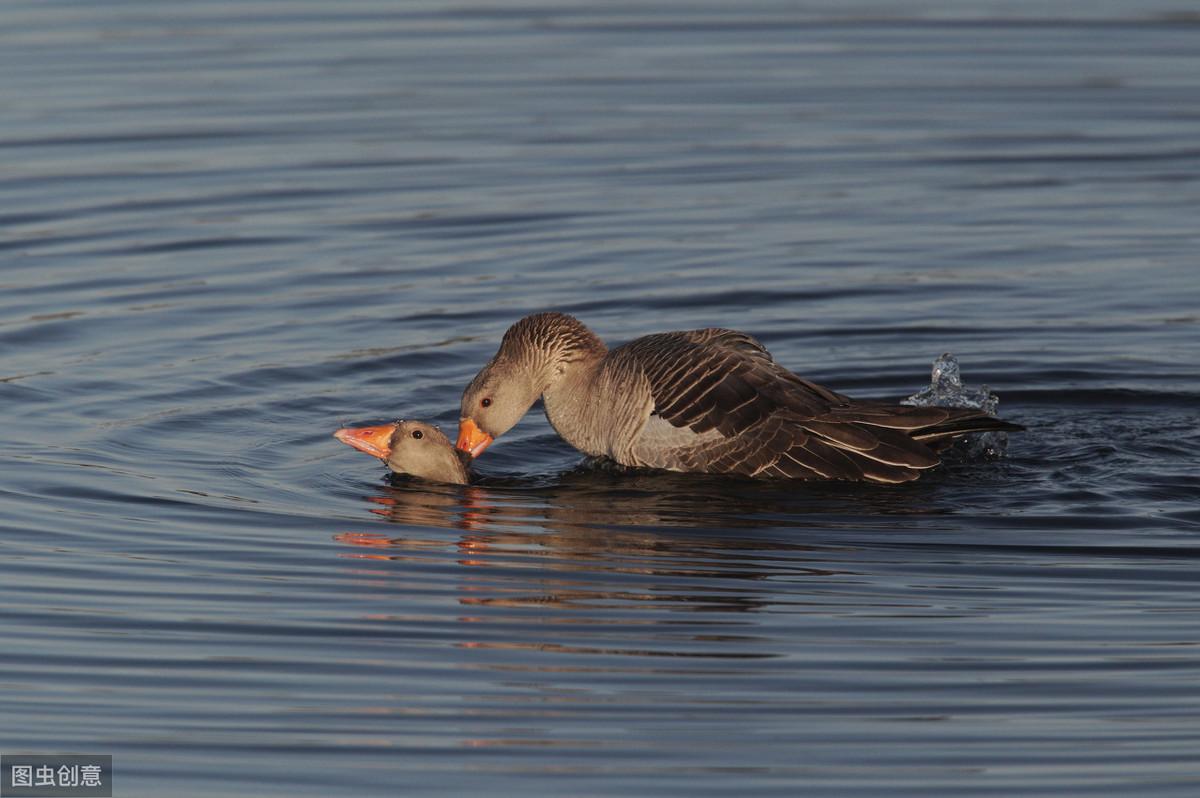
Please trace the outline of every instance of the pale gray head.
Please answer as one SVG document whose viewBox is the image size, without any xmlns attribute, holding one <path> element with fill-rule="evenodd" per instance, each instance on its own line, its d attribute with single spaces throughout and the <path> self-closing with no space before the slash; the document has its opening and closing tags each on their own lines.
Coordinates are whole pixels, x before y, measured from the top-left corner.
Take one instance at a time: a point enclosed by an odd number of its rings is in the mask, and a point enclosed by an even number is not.
<svg viewBox="0 0 1200 798">
<path fill-rule="evenodd" d="M 460 427 L 457 447 L 477 457 L 493 440 L 506 432 L 522 418 L 536 400 L 576 361 L 603 356 L 606 351 L 603 342 L 583 324 L 573 317 L 562 313 L 548 312 L 530 315 L 513 324 L 505 333 L 498 351 L 469 384 L 463 394 L 460 413 Z"/>
<path fill-rule="evenodd" d="M 457 450 L 450 441 L 436 426 L 420 421 L 407 420 L 375 427 L 349 428 L 338 430 L 335 437 L 359 450 L 383 459 L 391 471 L 433 481 L 466 485 L 469 475 L 469 455 Z"/>
<path fill-rule="evenodd" d="M 450 440 L 435 426 L 422 421 L 399 421 L 391 438 L 391 449 L 386 461 L 388 466 L 393 472 L 406 474 L 433 481 L 461 484 L 467 483 L 469 457 L 456 449 Z"/>
</svg>

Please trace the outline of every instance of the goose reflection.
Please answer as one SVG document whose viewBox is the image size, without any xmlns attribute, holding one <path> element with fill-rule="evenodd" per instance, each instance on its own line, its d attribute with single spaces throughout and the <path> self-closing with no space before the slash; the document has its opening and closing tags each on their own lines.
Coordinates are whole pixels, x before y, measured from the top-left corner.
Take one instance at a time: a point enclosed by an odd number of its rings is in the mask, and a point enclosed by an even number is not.
<svg viewBox="0 0 1200 798">
<path fill-rule="evenodd" d="M 853 574 L 828 562 L 843 559 L 850 546 L 814 545 L 792 530 L 857 526 L 867 513 L 913 511 L 921 488 L 907 486 L 891 495 L 851 485 L 790 486 L 662 473 L 618 473 L 589 463 L 543 484 L 526 479 L 489 478 L 469 486 L 439 485 L 399 478 L 367 497 L 371 513 L 397 526 L 397 531 L 343 532 L 336 540 L 355 548 L 341 555 L 359 560 L 444 562 L 450 552 L 457 567 L 493 570 L 495 579 L 462 579 L 458 599 L 461 605 L 496 607 L 627 607 L 639 603 L 687 609 L 755 610 L 768 603 L 752 584 L 780 574 L 830 579 Z"/>
<path fill-rule="evenodd" d="M 931 512 L 925 482 L 891 491 L 835 484 L 793 486 L 661 473 L 619 473 L 589 463 L 566 473 L 541 479 L 485 477 L 470 486 L 439 485 L 399 478 L 366 496 L 370 513 L 385 523 L 364 531 L 340 533 L 341 557 L 353 560 L 352 578 L 380 591 L 420 589 L 436 607 L 445 599 L 458 606 L 446 644 L 477 652 L 476 666 L 509 676 L 517 672 L 678 672 L 681 667 L 710 670 L 748 667 L 783 655 L 795 642 L 780 640 L 772 619 L 781 606 L 789 612 L 843 612 L 860 599 L 874 609 L 879 598 L 868 591 L 855 598 L 870 576 L 859 568 L 861 550 L 828 533 L 831 527 L 857 529 L 881 513 Z M 408 628 L 415 619 L 398 607 L 393 614 L 374 615 L 369 620 Z M 438 622 L 426 610 L 423 623 Z"/>
<path fill-rule="evenodd" d="M 904 514 L 937 514 L 947 511 L 932 501 L 934 490 L 906 484 L 889 489 L 867 488 L 851 483 L 776 483 L 719 477 L 625 470 L 609 463 L 591 461 L 551 479 L 486 477 L 469 486 L 438 484 L 397 476 L 365 498 L 372 505 L 370 512 L 396 524 L 487 533 L 534 531 L 586 541 L 594 534 L 605 540 L 623 540 L 630 531 L 649 532 L 666 529 L 727 530 L 732 534 L 773 527 L 824 527 L 854 524 L 869 516 Z"/>
</svg>

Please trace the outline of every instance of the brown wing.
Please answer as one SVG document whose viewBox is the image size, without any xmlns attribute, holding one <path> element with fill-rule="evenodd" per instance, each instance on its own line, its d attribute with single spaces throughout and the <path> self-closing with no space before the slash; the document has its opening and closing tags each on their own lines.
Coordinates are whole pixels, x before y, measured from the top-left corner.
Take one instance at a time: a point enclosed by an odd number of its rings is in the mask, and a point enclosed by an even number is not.
<svg viewBox="0 0 1200 798">
<path fill-rule="evenodd" d="M 687 428 L 695 434 L 694 445 L 679 446 L 664 454 L 663 466 L 683 470 L 814 479 L 836 479 L 899 482 L 915 479 L 921 471 L 940 463 L 933 449 L 916 438 L 931 440 L 989 426 L 997 421 L 978 412 L 860 403 L 803 379 L 775 363 L 765 348 L 752 337 L 736 331 L 714 329 L 647 335 L 611 352 L 611 360 L 636 363 L 649 384 L 655 415 L 677 428 Z M 981 419 L 980 423 L 962 425 L 963 419 Z"/>
<path fill-rule="evenodd" d="M 727 437 L 741 434 L 770 415 L 785 410 L 804 418 L 811 418 L 826 412 L 829 407 L 845 401 L 844 397 L 801 379 L 775 363 L 765 348 L 750 336 L 734 331 L 713 328 L 703 330 L 657 334 L 638 338 L 609 355 L 614 359 L 624 356 L 634 359 L 649 382 L 657 414 L 677 427 L 688 427 L 699 434 L 715 428 Z"/>
</svg>

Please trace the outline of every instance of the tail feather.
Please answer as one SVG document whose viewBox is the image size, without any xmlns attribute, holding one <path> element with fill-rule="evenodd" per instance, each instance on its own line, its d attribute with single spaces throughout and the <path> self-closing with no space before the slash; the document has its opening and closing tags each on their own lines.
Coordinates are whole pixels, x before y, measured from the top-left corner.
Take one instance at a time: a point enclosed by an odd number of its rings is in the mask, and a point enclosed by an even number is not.
<svg viewBox="0 0 1200 798">
<path fill-rule="evenodd" d="M 912 439 L 925 442 L 964 435 L 969 433 L 995 431 L 1013 432 L 1025 430 L 1024 426 L 975 411 L 965 411 L 968 415 L 952 417 L 941 423 L 914 431 L 912 435 Z"/>
</svg>

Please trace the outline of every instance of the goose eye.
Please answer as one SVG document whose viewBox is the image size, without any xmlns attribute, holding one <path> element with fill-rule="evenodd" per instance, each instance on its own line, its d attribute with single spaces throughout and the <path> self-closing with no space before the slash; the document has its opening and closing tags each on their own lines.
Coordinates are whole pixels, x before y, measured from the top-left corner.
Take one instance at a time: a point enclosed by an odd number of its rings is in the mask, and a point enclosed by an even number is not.
<svg viewBox="0 0 1200 798">
<path fill-rule="evenodd" d="M 420 430 L 414 430 L 411 434 L 412 438 L 417 439 L 423 439 L 423 432 Z"/>
<path fill-rule="evenodd" d="M 492 403 L 492 399 L 487 397 L 486 397 L 481 400 L 482 407 L 489 407 Z"/>
</svg>

